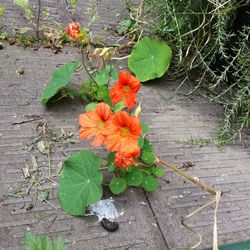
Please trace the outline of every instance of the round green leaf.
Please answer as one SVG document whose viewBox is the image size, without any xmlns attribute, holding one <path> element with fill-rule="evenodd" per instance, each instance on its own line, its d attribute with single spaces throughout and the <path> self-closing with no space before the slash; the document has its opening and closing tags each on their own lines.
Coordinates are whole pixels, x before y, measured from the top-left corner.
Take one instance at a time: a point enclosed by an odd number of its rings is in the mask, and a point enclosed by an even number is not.
<svg viewBox="0 0 250 250">
<path fill-rule="evenodd" d="M 150 175 L 145 175 L 143 179 L 143 181 L 141 185 L 146 191 L 150 192 L 154 191 L 158 188 L 158 184 L 155 178 Z"/>
<path fill-rule="evenodd" d="M 126 188 L 126 183 L 125 179 L 121 178 L 113 178 L 110 183 L 109 186 L 110 189 L 113 194 L 119 194 L 123 192 Z"/>
<path fill-rule="evenodd" d="M 146 81 L 161 77 L 166 72 L 169 67 L 171 61 L 172 55 L 172 51 L 170 47 L 166 44 L 160 41 L 146 37 L 142 39 L 133 47 L 132 52 L 128 60 L 128 65 L 130 69 L 136 76 L 141 82 L 146 82 Z"/>
<path fill-rule="evenodd" d="M 141 158 L 145 163 L 150 164 L 154 163 L 156 159 L 155 154 L 153 152 L 147 151 L 144 150 L 142 154 Z"/>
<path fill-rule="evenodd" d="M 130 172 L 126 173 L 125 177 L 126 183 L 130 186 L 138 186 L 142 183 L 143 179 L 143 173 L 138 170 L 135 169 Z"/>
<path fill-rule="evenodd" d="M 76 153 L 71 156 L 64 162 L 64 166 L 58 189 L 58 195 L 62 208 L 67 212 L 72 215 L 84 215 L 86 207 L 96 202 L 101 199 L 103 193 L 102 186 L 103 176 L 100 171 L 100 167 L 101 163 L 99 158 L 93 153 L 87 150 L 85 151 L 81 151 Z"/>
</svg>

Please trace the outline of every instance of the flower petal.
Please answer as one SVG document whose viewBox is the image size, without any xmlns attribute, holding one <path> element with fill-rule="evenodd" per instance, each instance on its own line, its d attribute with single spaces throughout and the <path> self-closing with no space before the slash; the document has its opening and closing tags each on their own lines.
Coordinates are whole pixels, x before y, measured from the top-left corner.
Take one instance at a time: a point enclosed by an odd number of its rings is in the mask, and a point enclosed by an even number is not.
<svg viewBox="0 0 250 250">
<path fill-rule="evenodd" d="M 106 121 L 110 118 L 112 113 L 111 112 L 110 106 L 107 104 L 103 102 L 98 104 L 97 104 L 96 108 L 96 112 L 99 117 L 102 119 L 100 120 Z"/>
<path fill-rule="evenodd" d="M 96 135 L 94 139 L 90 144 L 95 147 L 99 147 L 100 146 L 104 143 L 105 138 L 101 133 L 97 135 Z"/>
</svg>

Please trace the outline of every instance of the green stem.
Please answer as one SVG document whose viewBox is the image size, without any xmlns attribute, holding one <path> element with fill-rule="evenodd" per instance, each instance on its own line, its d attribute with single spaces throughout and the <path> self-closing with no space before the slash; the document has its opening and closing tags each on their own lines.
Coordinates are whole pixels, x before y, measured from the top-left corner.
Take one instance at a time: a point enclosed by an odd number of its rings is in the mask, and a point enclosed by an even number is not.
<svg viewBox="0 0 250 250">
<path fill-rule="evenodd" d="M 81 47 L 81 51 L 82 59 L 83 67 L 85 71 L 88 75 L 90 79 L 91 79 L 94 84 L 95 82 L 95 85 L 99 88 L 98 84 L 97 83 L 94 79 L 93 77 L 89 72 L 85 63 L 84 52 L 83 47 Z"/>
</svg>

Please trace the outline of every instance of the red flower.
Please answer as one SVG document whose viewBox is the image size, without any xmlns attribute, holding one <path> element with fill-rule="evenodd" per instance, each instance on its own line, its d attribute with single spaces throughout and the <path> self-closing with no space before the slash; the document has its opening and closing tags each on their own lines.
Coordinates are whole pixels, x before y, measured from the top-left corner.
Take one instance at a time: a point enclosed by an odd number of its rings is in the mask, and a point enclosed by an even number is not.
<svg viewBox="0 0 250 250">
<path fill-rule="evenodd" d="M 78 23 L 77 22 L 73 22 L 69 24 L 68 25 L 66 31 L 72 38 L 77 39 L 79 37 L 80 33 L 80 27 Z"/>
<path fill-rule="evenodd" d="M 119 102 L 124 101 L 124 105 L 129 109 L 133 108 L 136 102 L 137 96 L 136 98 L 136 93 L 137 93 L 141 86 L 140 82 L 137 78 L 133 76 L 128 72 L 119 72 L 119 75 L 118 80 L 111 89 L 110 91 L 110 95 L 112 103 L 115 104 Z"/>
<path fill-rule="evenodd" d="M 105 137 L 104 133 L 108 124 L 112 117 L 112 113 L 110 109 L 109 105 L 106 104 L 102 102 L 102 103 L 97 104 L 96 109 L 95 111 L 90 110 L 86 113 L 79 116 L 79 124 L 81 127 L 79 131 L 81 140 L 82 139 L 86 139 L 92 137 L 94 137 L 94 139 L 91 143 L 92 146 L 96 147 L 100 146 L 104 143 L 105 139 Z"/>
<path fill-rule="evenodd" d="M 127 112 L 123 111 L 118 111 L 118 112 L 114 114 L 112 119 L 110 123 L 108 123 L 104 133 L 106 136 L 105 144 L 110 151 L 117 152 L 117 151 L 126 152 L 127 149 L 132 148 L 139 145 L 138 144 L 137 139 L 140 137 L 142 130 L 139 119 L 134 116 L 130 116 Z"/>
<path fill-rule="evenodd" d="M 134 145 L 124 149 L 124 152 L 120 151 L 115 154 L 115 158 L 114 162 L 117 167 L 126 167 L 126 168 L 131 166 L 135 164 L 136 163 L 135 158 L 139 156 L 140 154 L 140 148 L 138 146 Z"/>
</svg>

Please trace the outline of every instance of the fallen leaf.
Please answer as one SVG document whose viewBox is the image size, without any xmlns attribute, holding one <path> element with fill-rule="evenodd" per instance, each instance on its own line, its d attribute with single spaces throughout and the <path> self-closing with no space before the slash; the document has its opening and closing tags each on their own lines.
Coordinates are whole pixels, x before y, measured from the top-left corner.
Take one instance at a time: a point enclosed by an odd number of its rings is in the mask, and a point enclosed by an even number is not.
<svg viewBox="0 0 250 250">
<path fill-rule="evenodd" d="M 47 146 L 46 148 L 45 143 L 42 139 L 41 141 L 38 141 L 37 146 L 38 150 L 43 154 L 45 154 L 43 155 L 47 154 Z"/>
<path fill-rule="evenodd" d="M 24 168 L 22 168 L 24 178 L 26 179 L 30 177 L 30 174 L 28 165 L 26 163 L 26 167 Z"/>
</svg>

